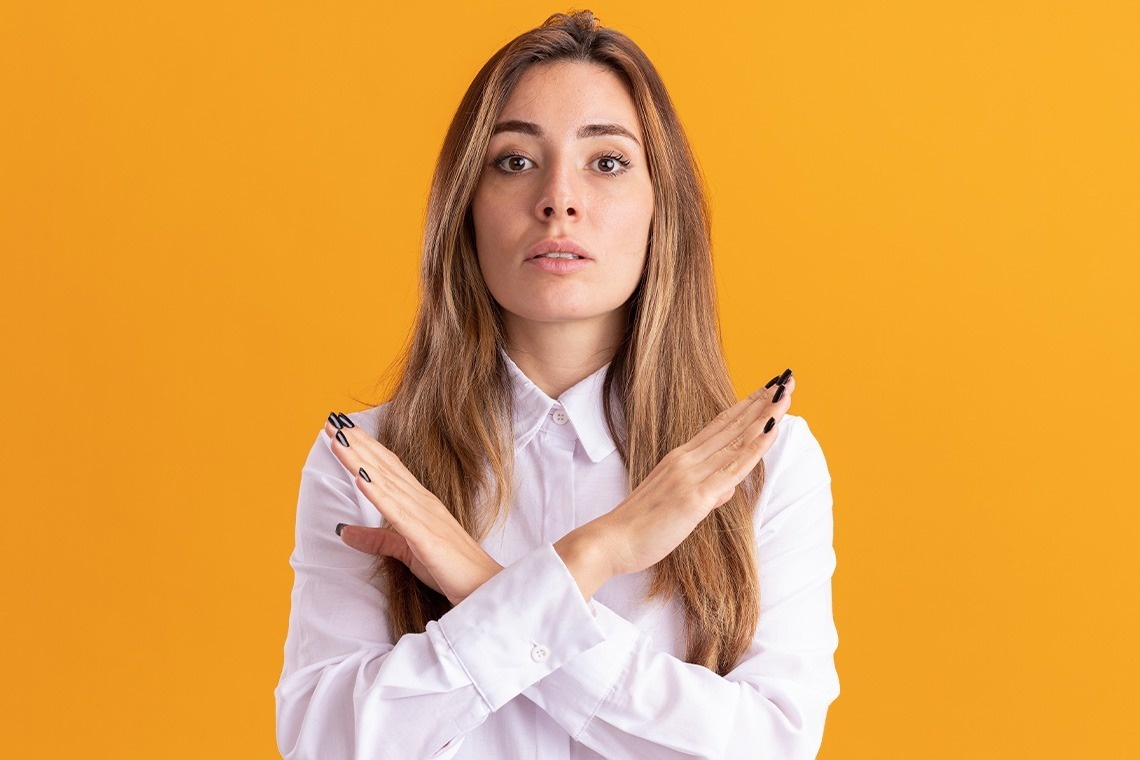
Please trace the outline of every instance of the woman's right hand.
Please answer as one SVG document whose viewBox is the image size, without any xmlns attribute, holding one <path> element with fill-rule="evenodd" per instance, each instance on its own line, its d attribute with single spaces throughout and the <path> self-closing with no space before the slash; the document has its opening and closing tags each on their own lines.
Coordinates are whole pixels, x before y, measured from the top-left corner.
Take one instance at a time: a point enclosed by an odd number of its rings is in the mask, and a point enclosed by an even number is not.
<svg viewBox="0 0 1140 760">
<path fill-rule="evenodd" d="M 502 568 L 462 526 L 434 494 L 424 487 L 393 452 L 349 422 L 346 416 L 331 414 L 324 431 L 334 442 L 329 445 L 334 455 L 354 478 L 356 486 L 378 511 L 390 529 L 337 525 L 337 532 L 346 544 L 363 551 L 392 556 L 403 562 L 419 579 L 457 604 Z"/>
<path fill-rule="evenodd" d="M 605 580 L 617 575 L 645 570 L 672 552 L 713 509 L 725 504 L 775 441 L 779 422 L 789 407 L 795 382 L 790 370 L 720 414 L 687 443 L 670 452 L 630 495 L 610 512 L 568 533 L 554 545 L 587 599 L 591 597 Z"/>
<path fill-rule="evenodd" d="M 412 550 L 404 536 L 388 526 L 374 527 L 345 524 L 341 523 L 336 529 L 344 544 L 360 552 L 378 556 L 390 556 L 403 563 L 421 581 L 437 592 L 444 593 L 440 585 Z"/>
</svg>

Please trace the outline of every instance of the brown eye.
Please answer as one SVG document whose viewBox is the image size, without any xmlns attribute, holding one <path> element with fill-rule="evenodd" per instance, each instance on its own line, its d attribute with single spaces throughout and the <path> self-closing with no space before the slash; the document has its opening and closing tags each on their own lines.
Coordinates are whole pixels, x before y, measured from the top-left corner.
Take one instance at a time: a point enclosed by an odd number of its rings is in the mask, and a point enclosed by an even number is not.
<svg viewBox="0 0 1140 760">
<path fill-rule="evenodd" d="M 597 158 L 591 162 L 591 166 L 600 173 L 614 175 L 618 175 L 624 172 L 626 168 L 630 165 L 630 161 L 626 159 L 621 155 L 616 153 L 611 153 Z"/>
<path fill-rule="evenodd" d="M 508 155 L 500 158 L 495 161 L 495 165 L 501 170 L 507 173 L 519 173 L 533 166 L 533 162 L 529 159 L 519 155 Z"/>
</svg>

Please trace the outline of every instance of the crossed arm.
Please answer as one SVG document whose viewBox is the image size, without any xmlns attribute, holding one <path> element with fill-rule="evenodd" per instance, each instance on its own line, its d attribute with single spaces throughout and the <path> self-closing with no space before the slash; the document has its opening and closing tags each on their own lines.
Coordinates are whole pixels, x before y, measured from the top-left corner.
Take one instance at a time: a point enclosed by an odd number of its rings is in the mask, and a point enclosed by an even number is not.
<svg viewBox="0 0 1140 760">
<path fill-rule="evenodd" d="M 629 497 L 610 512 L 572 531 L 554 545 L 587 600 L 608 578 L 646 569 L 665 557 L 714 509 L 728 501 L 737 486 L 758 463 L 778 436 L 778 423 L 789 407 L 796 380 L 789 375 L 784 382 L 760 389 L 716 417 L 688 443 L 669 453 Z M 347 543 L 369 552 L 397 556 L 422 580 L 457 604 L 502 569 L 466 531 L 432 493 L 422 486 L 391 451 L 355 427 L 345 427 L 331 414 L 324 431 L 334 442 L 332 450 L 348 472 L 355 473 L 357 487 L 385 519 L 391 530 L 348 527 L 341 532 Z"/>
<path fill-rule="evenodd" d="M 459 748 L 465 735 L 520 694 L 546 712 L 570 735 L 606 757 L 815 757 L 827 707 L 837 692 L 832 656 L 835 644 L 830 608 L 831 540 L 829 478 L 817 445 L 800 419 L 780 425 L 793 385 L 777 400 L 767 388 L 737 404 L 669 458 L 617 508 L 503 569 L 450 520 L 450 514 L 404 470 L 395 457 L 360 430 L 328 425 L 303 478 L 295 566 L 298 576 L 285 672 L 278 690 L 278 739 L 286 757 L 448 757 Z M 781 428 L 784 467 L 770 470 L 766 493 L 782 482 L 780 502 L 762 506 L 765 522 L 757 527 L 764 606 L 756 639 L 738 667 L 725 678 L 654 648 L 648 636 L 619 615 L 588 599 L 608 577 L 649 567 L 679 542 L 706 513 L 728 499 L 737 483 L 773 445 Z M 384 597 L 368 586 L 373 553 L 394 554 L 457 605 L 423 633 L 388 642 Z M 364 521 L 352 482 L 328 475 L 330 456 L 342 464 L 376 514 Z M 549 647 L 550 657 L 539 662 L 528 656 L 536 638 Z M 335 522 L 353 522 L 343 530 L 339 541 L 331 530 Z M 396 530 L 379 527 L 380 515 Z M 692 498 L 678 507 L 681 492 Z"/>
</svg>

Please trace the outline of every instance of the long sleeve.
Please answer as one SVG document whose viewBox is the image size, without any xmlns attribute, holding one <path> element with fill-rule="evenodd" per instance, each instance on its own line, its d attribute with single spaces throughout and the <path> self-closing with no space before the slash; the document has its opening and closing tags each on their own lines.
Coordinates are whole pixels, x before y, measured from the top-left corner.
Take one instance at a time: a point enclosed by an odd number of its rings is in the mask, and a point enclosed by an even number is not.
<svg viewBox="0 0 1140 760">
<path fill-rule="evenodd" d="M 389 758 L 404 760 L 454 757 L 466 735 L 528 687 L 604 639 L 604 634 L 551 545 L 539 547 L 510 565 L 421 634 L 405 635 L 394 645 L 390 638 L 384 596 L 372 583 L 372 558 L 345 547 L 333 533 L 337 522 L 377 525 L 380 517 L 353 486 L 321 434 L 303 470 L 298 504 L 297 541 L 291 560 L 295 578 L 283 673 L 276 692 L 278 746 L 288 759 Z"/>
<path fill-rule="evenodd" d="M 361 758 L 545 758 L 631 760 L 681 758 L 812 758 L 818 750 L 827 708 L 839 691 L 833 659 L 837 639 L 831 613 L 830 581 L 833 565 L 830 478 L 820 449 L 802 419 L 786 415 L 776 443 L 765 457 L 767 475 L 755 518 L 762 605 L 758 631 L 739 665 L 725 677 L 679 659 L 675 604 L 645 603 L 642 573 L 614 579 L 587 603 L 551 544 L 560 534 L 612 508 L 626 493 L 624 467 L 588 416 L 569 397 L 567 406 L 539 407 L 515 436 L 520 500 L 483 544 L 505 569 L 421 633 L 390 639 L 386 598 L 372 577 L 374 559 L 344 546 L 333 530 L 338 522 L 378 526 L 382 519 L 332 453 L 327 436 L 320 433 L 303 468 L 298 502 L 296 546 L 290 560 L 295 576 L 284 667 L 276 693 L 278 747 L 287 760 Z M 351 416 L 374 436 L 380 408 Z"/>
<path fill-rule="evenodd" d="M 779 465 L 769 469 L 756 521 L 762 604 L 759 626 L 752 644 L 737 667 L 724 677 L 655 649 L 646 632 L 600 605 L 594 605 L 606 639 L 524 693 L 578 741 L 610 760 L 685 758 L 775 758 L 782 760 L 814 759 L 820 746 L 827 709 L 839 691 L 833 656 L 838 642 L 832 616 L 830 579 L 834 569 L 830 479 L 821 450 L 802 419 L 788 417 L 782 425 Z"/>
</svg>

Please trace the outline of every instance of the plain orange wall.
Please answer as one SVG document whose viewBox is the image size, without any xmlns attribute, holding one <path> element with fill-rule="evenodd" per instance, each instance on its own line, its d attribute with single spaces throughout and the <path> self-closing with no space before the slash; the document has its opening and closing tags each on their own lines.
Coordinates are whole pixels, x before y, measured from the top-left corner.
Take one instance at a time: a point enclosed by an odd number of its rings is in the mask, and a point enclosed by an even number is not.
<svg viewBox="0 0 1140 760">
<path fill-rule="evenodd" d="M 1140 210 L 1140 12 L 1134 2 L 783 2 L 678 4 L 594 2 L 599 17 L 634 37 L 660 66 L 694 142 L 711 189 L 726 344 L 741 393 L 788 365 L 797 372 L 796 405 L 822 442 L 834 476 L 839 564 L 835 585 L 842 695 L 832 709 L 821 759 L 1140 757 L 1137 470 Z M 63 2 L 7 1 L 0 13 L 0 307 L 3 318 L 3 484 L 0 756 L 16 758 L 274 758 L 272 697 L 286 628 L 295 497 L 301 464 L 328 411 L 359 409 L 405 338 L 415 301 L 418 240 L 430 170 L 449 117 L 471 75 L 498 46 L 555 10 L 526 2 L 479 3 Z"/>
</svg>

